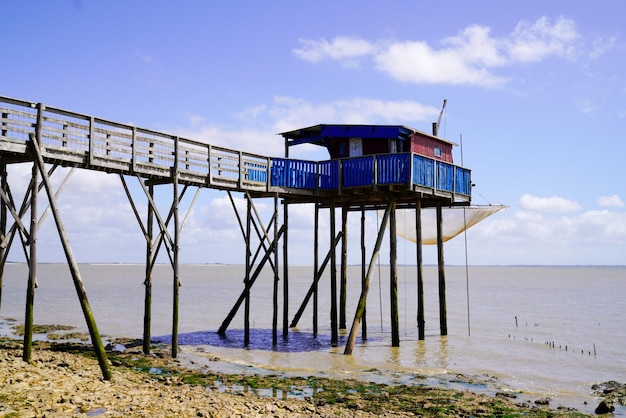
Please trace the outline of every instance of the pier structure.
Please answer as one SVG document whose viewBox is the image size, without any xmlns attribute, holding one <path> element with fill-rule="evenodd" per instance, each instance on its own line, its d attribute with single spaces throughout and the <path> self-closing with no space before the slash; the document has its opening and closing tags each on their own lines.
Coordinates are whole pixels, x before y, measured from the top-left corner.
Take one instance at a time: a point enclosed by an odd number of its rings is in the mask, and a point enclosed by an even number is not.
<svg viewBox="0 0 626 418">
<path fill-rule="evenodd" d="M 290 327 L 296 326 L 304 310 L 311 302 L 313 311 L 313 333 L 318 333 L 318 292 L 323 271 L 330 265 L 331 344 L 338 345 L 338 329 L 347 329 L 346 294 L 347 272 L 347 217 L 349 212 L 361 212 L 361 292 L 344 353 L 351 354 L 360 326 L 363 339 L 367 338 L 365 310 L 369 285 L 386 229 L 389 227 L 392 346 L 399 346 L 396 246 L 396 209 L 415 210 L 419 338 L 424 339 L 424 319 L 420 216 L 422 208 L 435 207 L 437 212 L 440 333 L 447 334 L 442 224 L 442 207 L 469 205 L 471 200 L 471 171 L 452 162 L 451 143 L 436 137 L 436 123 L 431 135 L 404 126 L 370 125 L 319 125 L 283 133 L 285 144 L 285 158 L 271 157 L 220 147 L 194 140 L 31 102 L 0 96 L 0 309 L 3 271 L 10 250 L 17 237 L 29 269 L 26 304 L 23 358 L 29 362 L 32 346 L 34 296 L 37 277 L 37 230 L 41 221 L 38 195 L 44 192 L 59 235 L 95 351 L 105 379 L 111 378 L 106 355 L 82 280 L 78 262 L 72 250 L 57 200 L 69 176 L 87 170 L 95 170 L 118 176 L 146 242 L 146 258 L 143 350 L 148 354 L 150 346 L 152 270 L 158 254 L 164 247 L 172 268 L 172 332 L 171 355 L 176 358 L 178 349 L 179 266 L 180 238 L 185 217 L 181 217 L 179 205 L 186 192 L 195 188 L 194 202 L 201 189 L 217 189 L 229 194 L 245 244 L 245 273 L 243 290 L 217 332 L 224 334 L 243 303 L 244 307 L 244 346 L 249 345 L 251 289 L 264 266 L 269 265 L 274 272 L 273 303 L 273 342 L 276 346 L 282 316 L 282 337 L 287 338 Z M 314 265 L 312 285 L 290 322 L 288 227 L 289 206 L 294 204 L 313 204 L 315 208 L 313 247 Z M 32 166 L 30 182 L 21 202 L 15 202 L 7 167 L 12 164 L 28 164 Z M 312 144 L 327 147 L 331 158 L 322 162 L 289 158 L 289 148 L 301 144 Z M 368 263 L 365 241 L 365 212 L 374 210 L 384 213 Z M 319 251 L 319 215 L 322 210 L 330 211 L 329 250 L 321 262 Z M 254 199 L 273 199 L 274 215 L 265 226 L 256 209 Z M 159 211 L 154 198 L 156 187 L 171 187 L 171 202 L 166 212 Z M 129 183 L 136 180 L 148 204 L 147 213 L 142 217 Z M 56 191 L 50 179 L 58 167 L 72 167 Z M 245 215 L 237 212 L 232 193 L 243 194 L 247 203 Z M 337 278 L 337 253 L 340 249 L 340 274 Z M 341 214 L 339 231 L 335 213 L 339 210 Z M 279 307 L 282 279 L 282 312 Z"/>
</svg>

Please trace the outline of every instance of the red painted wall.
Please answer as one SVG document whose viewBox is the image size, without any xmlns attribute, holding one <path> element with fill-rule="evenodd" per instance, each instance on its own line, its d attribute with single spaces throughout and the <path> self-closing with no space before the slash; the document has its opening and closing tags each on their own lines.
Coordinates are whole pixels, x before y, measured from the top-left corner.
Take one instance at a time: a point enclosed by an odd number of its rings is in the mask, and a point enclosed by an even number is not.
<svg viewBox="0 0 626 418">
<path fill-rule="evenodd" d="M 445 162 L 453 163 L 452 150 L 452 144 L 434 139 L 434 138 L 422 135 L 418 133 L 411 134 L 411 151 L 424 156 L 441 160 Z M 435 156 L 434 151 L 436 147 L 441 149 L 441 156 Z"/>
</svg>

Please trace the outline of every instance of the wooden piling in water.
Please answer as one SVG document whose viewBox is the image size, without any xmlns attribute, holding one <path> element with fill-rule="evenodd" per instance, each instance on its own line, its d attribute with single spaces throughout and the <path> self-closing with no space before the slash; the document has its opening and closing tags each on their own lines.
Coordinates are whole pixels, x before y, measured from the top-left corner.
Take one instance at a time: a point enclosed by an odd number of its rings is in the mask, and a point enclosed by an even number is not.
<svg viewBox="0 0 626 418">
<path fill-rule="evenodd" d="M 245 289 L 244 310 L 244 347 L 248 347 L 250 343 L 250 289 L 251 285 L 250 281 L 251 263 L 251 247 L 250 249 L 251 225 L 252 203 L 249 195 L 247 195 L 246 227 L 245 238 L 245 252 L 246 250 L 245 259 L 245 274 L 244 285 Z"/>
<path fill-rule="evenodd" d="M 418 335 L 418 340 L 425 340 L 425 325 L 424 302 L 423 266 L 422 239 L 421 210 L 421 200 L 417 200 L 415 207 L 416 242 L 416 253 L 417 275 L 417 313 Z"/>
<path fill-rule="evenodd" d="M 0 198 L 0 310 L 2 306 L 2 296 L 4 272 L 5 262 L 8 251 L 7 243 L 4 242 L 7 232 L 7 227 L 8 215 L 7 206 L 3 199 Z M 6 163 L 0 163 L 0 188 L 5 196 L 8 190 L 7 171 L 7 167 Z"/>
<path fill-rule="evenodd" d="M 447 319 L 446 296 L 445 269 L 444 260 L 443 231 L 442 206 L 440 204 L 436 206 L 437 228 L 437 243 L 438 265 L 438 279 L 439 301 L 440 325 L 440 334 L 443 336 L 447 335 Z"/>
<path fill-rule="evenodd" d="M 366 256 L 365 233 L 365 209 L 363 205 L 361 207 L 361 292 L 365 288 L 366 276 Z M 363 341 L 367 339 L 367 320 L 366 314 L 367 310 L 365 305 L 363 309 L 362 320 L 362 328 L 361 332 Z"/>
<path fill-rule="evenodd" d="M 318 298 L 319 264 L 319 204 L 315 202 L 314 227 L 314 274 L 313 281 L 314 279 L 313 288 L 313 336 L 317 336 L 318 330 Z"/>
<path fill-rule="evenodd" d="M 284 339 L 288 338 L 289 318 L 289 285 L 288 262 L 288 203 L 283 200 L 283 225 L 284 229 L 283 246 L 283 332 L 282 334 Z M 286 157 L 288 157 L 288 153 L 287 151 Z"/>
<path fill-rule="evenodd" d="M 392 339 L 392 347 L 399 347 L 400 343 L 399 330 L 398 288 L 397 265 L 397 237 L 396 214 L 395 201 L 390 210 L 389 228 L 390 246 L 390 296 Z"/>
<path fill-rule="evenodd" d="M 338 343 L 337 298 L 337 277 L 336 248 L 334 245 L 335 229 L 336 225 L 335 218 L 335 204 L 331 204 L 329 209 L 330 213 L 330 230 L 331 260 L 331 301 L 330 313 L 331 321 L 331 344 L 334 348 Z"/>
<path fill-rule="evenodd" d="M 342 228 L 341 263 L 340 286 L 340 308 L 339 329 L 346 329 L 346 312 L 347 290 L 347 225 L 348 207 L 345 205 L 342 206 Z"/>
<path fill-rule="evenodd" d="M 344 352 L 345 355 L 351 355 L 353 350 L 360 322 L 365 310 L 367 296 L 369 291 L 369 285 L 379 253 L 391 209 L 395 209 L 395 201 L 391 200 L 388 204 L 379 229 L 377 238 L 370 261 L 363 288 L 357 306 L 353 321 Z"/>
<path fill-rule="evenodd" d="M 154 219 L 154 210 L 152 206 L 148 205 L 146 232 L 146 263 L 144 287 L 144 312 L 143 335 L 143 354 L 149 354 L 151 349 L 151 334 L 152 290 L 152 274 L 154 263 L 153 241 Z M 154 187 L 151 183 L 148 187 L 149 194 L 153 198 L 154 196 Z"/>
<path fill-rule="evenodd" d="M 279 264 L 277 239 L 278 235 L 278 210 L 279 204 L 278 195 L 274 195 L 274 210 L 273 219 L 274 223 L 273 234 L 273 243 L 271 243 L 271 250 L 274 256 L 274 263 L 273 270 L 274 274 L 273 291 L 273 306 L 272 313 L 273 311 L 272 322 L 272 342 L 273 346 L 276 346 L 278 341 L 277 335 L 278 315 L 278 296 L 279 276 L 279 272 L 278 268 Z"/>
<path fill-rule="evenodd" d="M 173 175 L 173 202 L 174 232 L 173 255 L 173 308 L 172 333 L 171 354 L 173 358 L 177 358 L 178 348 L 179 296 L 180 281 L 179 268 L 179 237 L 180 233 L 179 210 L 179 203 L 178 182 L 179 178 L 178 171 L 178 136 L 175 139 L 175 149 Z"/>
</svg>

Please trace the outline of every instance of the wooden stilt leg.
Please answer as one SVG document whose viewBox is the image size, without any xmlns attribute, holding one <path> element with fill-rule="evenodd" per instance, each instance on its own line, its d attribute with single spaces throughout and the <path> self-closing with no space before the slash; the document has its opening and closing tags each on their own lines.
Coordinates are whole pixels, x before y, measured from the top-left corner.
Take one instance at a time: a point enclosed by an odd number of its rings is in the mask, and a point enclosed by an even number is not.
<svg viewBox="0 0 626 418">
<path fill-rule="evenodd" d="M 363 289 L 361 293 L 357 307 L 348 339 L 344 352 L 344 354 L 349 355 L 352 353 L 356 339 L 358 328 L 365 309 L 365 304 L 369 289 L 369 285 L 379 253 L 391 209 L 395 209 L 395 201 L 390 201 L 387 207 L 379 229 L 377 238 L 369 265 Z"/>
<path fill-rule="evenodd" d="M 146 258 L 146 266 L 144 286 L 145 286 L 144 309 L 143 343 L 143 350 L 144 354 L 149 354 L 151 346 L 151 330 L 152 284 L 152 274 L 154 262 L 154 256 L 152 244 L 153 238 L 154 218 L 154 214 L 152 206 L 148 204 L 147 222 Z M 154 186 L 150 185 L 148 189 L 151 196 L 154 197 Z"/>
<path fill-rule="evenodd" d="M 34 311 L 34 300 L 37 265 L 37 208 L 38 192 L 37 188 L 38 180 L 38 171 L 37 164 L 33 163 L 32 172 L 30 214 L 31 214 L 29 244 L 30 246 L 30 251 L 28 259 L 29 263 L 29 271 L 26 300 L 23 351 L 23 359 L 26 363 L 31 361 Z"/>
<path fill-rule="evenodd" d="M 366 256 L 365 233 L 365 210 L 363 206 L 361 209 L 361 292 L 365 288 L 366 274 Z M 362 328 L 361 332 L 363 341 L 367 339 L 367 328 L 366 309 L 365 305 L 363 309 L 362 322 Z"/>
<path fill-rule="evenodd" d="M 288 262 L 288 203 L 284 201 L 283 203 L 284 211 L 284 217 L 283 221 L 284 225 L 283 252 L 283 338 L 287 338 L 288 334 L 289 322 L 289 285 Z"/>
<path fill-rule="evenodd" d="M 318 293 L 319 269 L 319 204 L 315 203 L 314 228 L 314 256 L 313 299 L 313 335 L 317 337 L 318 329 Z"/>
<path fill-rule="evenodd" d="M 244 316 L 244 347 L 248 347 L 250 343 L 250 277 L 251 265 L 250 267 L 251 255 L 250 241 L 251 233 L 251 199 L 248 195 L 247 200 L 246 229 L 246 255 L 245 264 L 246 274 L 244 282 L 245 283 Z"/>
<path fill-rule="evenodd" d="M 347 291 L 347 222 L 348 210 L 347 206 L 342 206 L 342 231 L 341 262 L 340 289 L 340 310 L 339 329 L 346 329 L 346 313 Z"/>
<path fill-rule="evenodd" d="M 335 205 L 331 203 L 330 210 L 330 245 L 332 246 L 331 250 L 331 310 L 330 314 L 331 318 L 331 344 L 333 347 L 338 345 L 338 334 L 337 311 L 337 277 L 336 272 L 337 268 L 336 259 L 336 253 L 335 248 L 332 244 L 335 236 Z"/>
<path fill-rule="evenodd" d="M 417 313 L 418 335 L 419 340 L 425 340 L 425 326 L 424 303 L 423 265 L 422 244 L 421 212 L 421 200 L 416 201 L 415 213 L 416 235 L 416 252 L 417 274 Z"/>
<path fill-rule="evenodd" d="M 274 227 L 273 242 L 270 247 L 274 256 L 274 264 L 273 268 L 274 274 L 273 299 L 272 335 L 272 340 L 273 346 L 276 346 L 278 341 L 277 335 L 278 315 L 278 287 L 279 283 L 278 258 L 278 248 L 277 244 L 278 230 L 278 205 L 279 203 L 278 196 L 274 196 L 274 213 L 273 217 L 274 221 Z"/>
<path fill-rule="evenodd" d="M 171 354 L 173 358 L 177 358 L 178 348 L 179 302 L 180 274 L 179 276 L 179 240 L 180 230 L 178 205 L 179 201 L 178 186 L 178 171 L 175 163 L 175 169 L 173 185 L 173 204 L 174 230 L 173 257 L 172 266 L 173 264 L 173 307 L 172 330 Z M 177 145 L 175 149 L 179 149 Z M 176 156 L 176 162 L 178 159 Z"/>
<path fill-rule="evenodd" d="M 5 244 L 4 242 L 7 232 L 7 227 L 8 213 L 6 204 L 3 199 L 0 199 L 0 243 Z M 5 264 L 8 248 L 4 245 L 0 245 L 0 309 L 2 306 L 2 301 L 3 281 Z M 8 189 L 7 172 L 7 164 L 0 164 L 0 189 L 6 194 Z"/>
<path fill-rule="evenodd" d="M 447 319 L 446 296 L 445 270 L 444 261 L 443 232 L 442 208 L 439 204 L 436 209 L 437 215 L 437 241 L 438 263 L 438 277 L 440 324 L 440 334 L 443 336 L 447 335 Z"/>
<path fill-rule="evenodd" d="M 395 205 L 390 211 L 390 235 L 390 295 L 392 338 L 392 346 L 397 348 L 400 344 L 399 331 L 398 295 L 397 280 L 398 282 L 397 271 L 397 241 L 396 214 Z"/>
</svg>

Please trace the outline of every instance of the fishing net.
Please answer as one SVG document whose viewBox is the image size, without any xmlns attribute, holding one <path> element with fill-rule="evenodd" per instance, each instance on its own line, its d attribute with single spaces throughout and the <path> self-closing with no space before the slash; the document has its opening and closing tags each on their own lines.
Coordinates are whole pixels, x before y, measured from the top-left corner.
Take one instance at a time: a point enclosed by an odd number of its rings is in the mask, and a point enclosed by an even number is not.
<svg viewBox="0 0 626 418">
<path fill-rule="evenodd" d="M 507 207 L 503 205 L 490 205 L 486 206 L 477 206 L 455 207 L 442 208 L 442 228 L 443 242 L 447 241 L 499 211 Z M 396 225 L 397 235 L 413 242 L 416 242 L 416 233 L 415 210 L 406 209 L 396 210 Z M 437 242 L 437 221 L 435 208 L 425 208 L 421 210 L 422 242 L 423 245 L 435 245 Z M 380 217 L 384 216 L 384 211 L 377 211 Z"/>
</svg>

